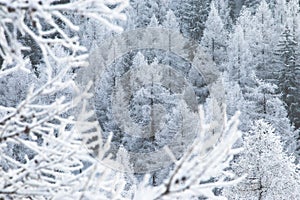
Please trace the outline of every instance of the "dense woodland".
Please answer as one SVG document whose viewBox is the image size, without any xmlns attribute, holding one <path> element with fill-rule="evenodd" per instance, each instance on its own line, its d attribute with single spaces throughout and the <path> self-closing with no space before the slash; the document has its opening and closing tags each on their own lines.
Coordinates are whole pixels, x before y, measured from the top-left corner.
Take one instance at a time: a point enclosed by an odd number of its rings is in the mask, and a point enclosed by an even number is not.
<svg viewBox="0 0 300 200">
<path fill-rule="evenodd" d="M 25 1 L 0 0 L 0 199 L 209 199 L 251 199 L 255 200 L 300 199 L 300 0 L 119 0 Z M 132 50 L 115 59 L 99 72 L 99 52 L 115 53 L 121 51 L 121 45 L 116 42 L 111 49 L 103 49 L 104 44 L 121 33 L 148 30 L 167 30 L 175 36 L 165 43 L 176 47 L 188 42 L 198 47 L 187 47 L 194 54 L 190 60 L 170 50 L 143 48 Z M 204 74 L 194 65 L 202 65 L 214 68 L 218 71 L 217 85 L 210 84 Z M 157 163 L 159 167 L 148 167 Z M 220 93 L 225 95 L 219 100 Z M 178 150 L 176 146 L 185 147 Z"/>
</svg>

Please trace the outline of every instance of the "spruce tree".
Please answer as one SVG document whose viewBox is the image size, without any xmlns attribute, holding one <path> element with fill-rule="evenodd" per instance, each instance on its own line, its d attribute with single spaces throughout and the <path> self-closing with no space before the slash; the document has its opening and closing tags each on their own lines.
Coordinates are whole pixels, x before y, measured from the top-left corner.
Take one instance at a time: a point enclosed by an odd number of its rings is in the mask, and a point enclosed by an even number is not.
<svg viewBox="0 0 300 200">
<path fill-rule="evenodd" d="M 298 80 L 300 73 L 300 67 L 299 63 L 297 59 L 298 54 L 296 50 L 298 46 L 297 42 L 294 40 L 294 36 L 287 26 L 282 34 L 275 53 L 277 57 L 277 62 L 279 70 L 278 75 L 278 82 L 279 90 L 282 94 L 282 100 L 285 102 L 287 111 L 288 111 L 288 116 L 293 124 L 294 124 L 296 128 L 300 128 L 300 101 L 299 103 L 300 95 L 300 85 Z"/>
<path fill-rule="evenodd" d="M 210 0 L 201 0 L 203 1 L 195 0 L 181 0 L 175 3 L 176 11 L 175 13 L 176 15 L 180 20 L 181 30 L 185 36 L 189 37 L 195 40 L 200 40 L 203 33 L 203 31 L 205 27 L 205 22 L 208 16 L 209 12 L 209 10 Z"/>
</svg>

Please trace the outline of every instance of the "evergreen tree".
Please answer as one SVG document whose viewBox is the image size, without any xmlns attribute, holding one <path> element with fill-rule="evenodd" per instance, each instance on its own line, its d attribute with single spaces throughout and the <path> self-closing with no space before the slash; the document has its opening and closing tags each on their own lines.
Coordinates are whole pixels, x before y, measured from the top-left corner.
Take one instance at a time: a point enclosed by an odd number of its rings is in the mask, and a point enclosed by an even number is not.
<svg viewBox="0 0 300 200">
<path fill-rule="evenodd" d="M 134 0 L 136 1 L 132 1 L 131 4 L 135 11 L 135 15 L 134 17 L 136 20 L 136 27 L 140 28 L 141 27 L 146 27 L 150 22 L 150 20 L 153 14 L 158 10 L 158 6 L 152 1 L 146 0 L 147 1 L 141 0 Z"/>
<path fill-rule="evenodd" d="M 251 13 L 255 13 L 256 9 L 259 5 L 261 0 L 245 0 L 244 2 L 244 6 L 248 7 L 253 12 Z"/>
<path fill-rule="evenodd" d="M 300 2 L 297 0 L 290 0 L 287 4 L 286 9 L 287 17 L 286 22 L 287 20 L 286 25 L 290 28 L 291 32 L 291 33 L 294 37 L 294 39 L 297 44 L 296 51 L 299 56 L 300 48 L 300 24 L 299 26 L 300 20 Z M 282 29 L 282 31 L 280 33 L 284 32 L 284 29 Z M 300 77 L 296 78 L 299 79 L 300 79 Z M 299 60 L 298 61 L 299 63 Z"/>
<path fill-rule="evenodd" d="M 278 82 L 279 90 L 282 94 L 282 100 L 285 102 L 287 111 L 288 111 L 288 116 L 293 124 L 294 124 L 296 128 L 300 128 L 300 101 L 299 103 L 300 95 L 300 86 L 299 82 L 300 70 L 300 66 L 297 60 L 298 53 L 296 51 L 298 43 L 294 39 L 295 37 L 287 26 L 285 30 L 282 34 L 275 53 L 277 57 L 277 63 L 279 68 L 278 77 Z"/>
<path fill-rule="evenodd" d="M 180 0 L 176 2 L 176 13 L 175 11 L 176 16 L 180 19 L 181 30 L 185 36 L 189 37 L 195 40 L 200 40 L 201 37 L 203 33 L 203 31 L 205 27 L 205 22 L 208 16 L 209 12 L 209 10 L 210 0 L 201 0 L 203 1 L 195 0 Z"/>
<path fill-rule="evenodd" d="M 297 34 L 297 32 L 299 28 L 299 18 L 300 16 L 299 11 L 300 9 L 299 4 L 299 0 L 289 0 L 286 7 L 287 23 L 288 26 L 290 27 L 291 31 L 294 35 L 300 37 Z"/>
<path fill-rule="evenodd" d="M 166 13 L 166 4 L 159 0 L 133 0 L 135 1 L 131 1 L 131 5 L 136 12 L 135 11 L 136 26 L 136 27 L 140 28 L 145 27 L 150 23 L 151 19 L 151 18 L 154 14 L 160 24 L 161 23 L 164 21 Z"/>
</svg>

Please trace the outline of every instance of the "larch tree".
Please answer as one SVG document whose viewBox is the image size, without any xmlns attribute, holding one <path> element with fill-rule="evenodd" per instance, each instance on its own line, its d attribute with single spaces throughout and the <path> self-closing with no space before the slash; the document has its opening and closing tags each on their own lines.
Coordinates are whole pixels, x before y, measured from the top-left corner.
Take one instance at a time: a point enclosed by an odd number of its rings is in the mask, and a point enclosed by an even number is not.
<svg viewBox="0 0 300 200">
<path fill-rule="evenodd" d="M 215 133 L 217 137 L 221 136 L 220 140 L 216 144 L 216 137 L 211 137 L 211 132 L 215 125 L 213 121 L 209 123 L 204 123 L 204 114 L 201 108 L 200 113 L 201 122 L 199 135 L 197 137 L 195 141 L 178 161 L 169 148 L 165 148 L 171 158 L 174 160 L 175 164 L 174 168 L 164 182 L 156 187 L 151 187 L 148 182 L 150 177 L 147 175 L 142 183 L 139 185 L 134 197 L 137 200 L 142 198 L 147 200 L 170 199 L 189 199 L 198 198 L 221 199 L 227 199 L 223 196 L 214 192 L 217 188 L 228 187 L 228 185 L 235 185 L 245 177 L 243 175 L 237 177 L 228 169 L 229 163 L 232 160 L 233 156 L 240 152 L 241 149 L 232 147 L 239 138 L 241 133 L 237 129 L 238 125 L 237 114 L 229 120 L 224 119 L 224 126 L 221 132 Z"/>
<path fill-rule="evenodd" d="M 205 29 L 200 43 L 204 49 L 205 52 L 212 56 L 212 60 L 220 67 L 220 64 L 224 62 L 226 58 L 227 42 L 227 35 L 226 30 L 222 21 L 215 6 L 215 5 L 214 1 L 212 1 L 209 15 L 207 20 L 205 24 Z"/>
<path fill-rule="evenodd" d="M 300 68 L 298 58 L 300 37 L 299 18 L 299 2 L 295 0 L 266 0 L 244 1 L 248 8 L 244 8 L 237 19 L 243 0 L 174 0 L 77 0 L 29 0 L 25 1 L 0 0 L 0 199 L 152 199 L 227 199 L 278 199 L 300 199 L 299 167 L 294 164 L 294 158 L 287 154 L 295 150 L 293 125 L 300 128 Z M 90 54 L 89 50 L 116 33 L 137 28 L 158 27 L 169 28 L 169 50 L 145 49 L 133 50 L 118 58 L 98 76 L 93 77 L 96 86 L 93 91 L 92 81 L 82 85 L 81 79 L 90 79 L 80 74 L 77 69 L 97 64 L 97 54 Z M 197 63 L 191 63 L 171 52 L 171 44 L 182 45 L 170 36 L 179 31 L 203 46 L 206 51 L 220 67 L 225 88 L 227 108 L 214 97 L 213 93 L 223 93 L 223 87 L 207 87 L 205 78 L 193 65 L 202 65 L 202 59 Z M 150 165 L 155 161 L 164 162 L 168 159 L 174 162 L 164 168 L 137 176 L 138 166 Z M 272 71 L 276 71 L 278 87 L 255 76 L 267 79 L 275 77 Z M 118 41 L 113 39 L 114 53 L 121 51 Z M 172 152 L 177 143 L 185 148 Z M 235 148 L 243 140 L 245 150 Z M 140 155 L 155 156 L 153 160 L 147 160 Z M 234 115 L 237 110 L 242 111 L 239 125 L 238 114 Z M 206 115 L 198 105 L 204 103 Z M 238 130 L 239 126 L 245 133 L 244 138 Z M 183 141 L 184 136 L 194 140 Z M 159 151 L 167 152 L 163 157 Z M 144 176 L 144 182 L 137 179 Z M 173 147 L 170 141 L 177 142 Z M 227 115 L 233 118 L 227 121 Z M 234 186 L 243 179 L 241 184 Z M 231 17 L 236 24 L 232 24 Z"/>
<path fill-rule="evenodd" d="M 148 23 L 148 27 L 158 27 L 159 25 L 159 23 L 156 17 L 154 16 L 156 15 L 153 15 L 150 20 L 149 25 Z"/>
<path fill-rule="evenodd" d="M 172 10 L 168 10 L 167 12 L 165 21 L 162 23 L 163 27 L 167 28 L 171 30 L 178 31 L 179 33 L 180 28 L 179 23 L 177 18 Z"/>
<path fill-rule="evenodd" d="M 228 71 L 230 77 L 235 81 L 237 81 L 243 91 L 246 85 L 252 84 L 250 80 L 250 76 L 251 72 L 253 69 L 253 55 L 250 49 L 248 41 L 245 40 L 245 33 L 243 27 L 240 25 L 236 25 L 233 32 L 230 36 L 228 44 L 228 62 L 225 63 L 226 70 Z"/>
<path fill-rule="evenodd" d="M 299 199 L 300 197 L 299 191 L 300 187 L 300 182 L 299 175 L 297 172 L 297 167 L 294 163 L 294 158 L 287 155 L 283 152 L 282 144 L 279 136 L 276 135 L 272 126 L 263 120 L 258 120 L 253 125 L 252 129 L 244 139 L 244 150 L 243 152 L 232 165 L 232 167 L 237 174 L 242 174 L 247 173 L 246 179 L 234 187 L 227 188 L 223 191 L 223 195 L 227 197 L 229 200 L 240 199 L 254 200 L 277 199 Z"/>
<path fill-rule="evenodd" d="M 287 18 L 287 4 L 286 0 L 275 0 L 276 3 L 275 4 L 273 11 L 275 21 L 276 25 L 277 31 L 278 32 L 280 33 L 284 31 L 285 25 Z"/>
<path fill-rule="evenodd" d="M 243 109 L 244 99 L 241 89 L 237 81 L 233 81 L 229 75 L 229 74 L 226 70 L 222 75 L 226 98 L 226 103 L 227 115 L 229 116 L 233 116 L 237 111 L 241 111 L 241 115 L 245 114 L 244 113 L 242 109 Z M 241 118 L 241 121 L 246 120 L 243 115 Z"/>
<path fill-rule="evenodd" d="M 252 33 L 254 24 L 252 23 L 253 21 L 253 16 L 249 8 L 243 7 L 240 13 L 239 18 L 237 18 L 236 23 L 236 25 L 238 25 L 242 27 L 244 35 L 245 35 L 244 38 L 245 40 L 249 40 L 250 37 Z M 233 30 L 234 32 L 234 28 L 233 26 Z"/>
<path fill-rule="evenodd" d="M 218 11 L 219 15 L 223 22 L 224 26 L 226 30 L 230 30 L 231 29 L 233 24 L 231 23 L 233 22 L 232 18 L 230 14 L 232 11 L 231 12 L 230 1 L 228 0 L 214 0 L 215 2 L 216 8 Z"/>
<path fill-rule="evenodd" d="M 266 0 L 263 0 L 259 5 L 253 18 L 253 28 L 249 40 L 250 46 L 254 56 L 255 62 L 254 60 L 256 73 L 259 78 L 263 78 L 265 80 L 269 80 L 273 78 L 275 70 L 273 64 L 274 56 L 273 51 L 275 47 L 279 37 L 279 35 L 276 31 L 275 27 L 276 25 L 274 20 L 273 15 Z"/>
<path fill-rule="evenodd" d="M 290 121 L 287 116 L 287 112 L 284 106 L 284 102 L 280 99 L 280 95 L 277 92 L 277 87 L 275 84 L 269 83 L 258 78 L 252 73 L 252 77 L 254 85 L 246 87 L 244 95 L 245 102 L 243 104 L 243 112 L 244 116 L 247 115 L 246 120 L 241 120 L 249 125 L 245 126 L 249 128 L 245 130 L 249 130 L 254 120 L 263 119 L 267 122 L 272 124 L 274 128 L 275 134 L 279 135 L 283 146 L 284 150 L 293 155 L 296 147 L 296 133 L 291 125 Z"/>
</svg>

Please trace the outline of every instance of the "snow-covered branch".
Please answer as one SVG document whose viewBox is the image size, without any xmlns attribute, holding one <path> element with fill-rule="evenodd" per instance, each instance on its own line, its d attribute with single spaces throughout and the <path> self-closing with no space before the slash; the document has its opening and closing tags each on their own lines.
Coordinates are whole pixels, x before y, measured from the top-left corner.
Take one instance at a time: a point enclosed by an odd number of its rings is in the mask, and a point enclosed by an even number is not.
<svg viewBox="0 0 300 200">
<path fill-rule="evenodd" d="M 88 54 L 85 48 L 79 42 L 76 32 L 79 28 L 68 18 L 74 13 L 88 18 L 92 17 L 116 31 L 121 31 L 120 27 L 115 24 L 115 20 L 124 20 L 125 16 L 122 12 L 129 2 L 120 0 L 100 1 L 91 0 L 59 1 L 50 0 L 44 1 L 31 0 L 27 1 L 0 1 L 0 58 L 3 62 L 0 69 L 0 78 L 7 86 L 9 78 L 17 77 L 14 81 L 16 88 L 20 87 L 25 88 L 24 95 L 18 98 L 13 104 L 3 97 L 0 113 L 0 198 L 9 199 L 21 199 L 25 198 L 42 199 L 61 199 L 61 197 L 75 199 L 81 199 L 86 198 L 87 192 L 104 192 L 103 196 L 113 195 L 120 198 L 123 184 L 116 186 L 115 190 L 107 189 L 108 185 L 119 184 L 122 176 L 98 163 L 104 159 L 110 144 L 102 144 L 100 127 L 95 119 L 91 119 L 90 111 L 86 102 L 91 96 L 91 83 L 80 87 L 75 81 L 76 74 L 74 68 L 86 66 Z M 26 52 L 33 52 L 37 49 L 30 49 L 33 43 L 37 43 L 36 47 L 41 54 L 41 63 L 35 68 L 28 61 Z M 89 188 L 100 173 L 105 184 L 99 184 L 93 191 Z M 24 70 L 26 78 L 30 77 L 30 82 L 25 82 L 21 77 Z M 118 180 L 113 182 L 107 181 L 112 177 Z M 96 161 L 91 154 L 97 155 Z M 84 148 L 84 144 L 88 145 L 88 148 Z M 10 90 L 9 95 L 13 95 Z"/>
<path fill-rule="evenodd" d="M 56 0 L 51 0 L 43 1 L 39 0 L 17 1 L 8 1 L 0 0 L 0 57 L 5 61 L 1 67 L 0 76 L 1 77 L 12 71 L 20 69 L 27 71 L 24 61 L 24 52 L 31 51 L 30 45 L 26 44 L 26 40 L 36 43 L 43 56 L 42 61 L 50 68 L 49 58 L 53 59 L 57 62 L 67 62 L 71 66 L 87 66 L 86 57 L 88 56 L 84 47 L 79 44 L 79 38 L 74 34 L 67 33 L 67 29 L 73 32 L 79 31 L 79 27 L 70 20 L 67 15 L 73 14 L 88 18 L 93 18 L 103 24 L 116 31 L 120 31 L 123 29 L 115 24 L 115 20 L 125 20 L 126 16 L 122 13 L 124 9 L 128 5 L 128 1 L 124 0 L 84 0 L 64 1 L 60 2 Z M 52 51 L 54 45 L 58 45 L 67 50 L 67 55 L 60 57 Z"/>
<path fill-rule="evenodd" d="M 222 133 L 214 133 L 222 138 L 216 141 L 216 137 L 210 137 L 206 138 L 202 137 L 211 131 L 211 125 L 203 123 L 204 115 L 201 110 L 200 118 L 202 119 L 201 130 L 198 137 L 187 152 L 181 158 L 181 159 L 175 162 L 175 168 L 171 173 L 169 177 L 164 184 L 155 188 L 151 188 L 144 183 L 142 191 L 136 194 L 136 199 L 139 199 L 140 195 L 145 195 L 146 191 L 150 199 L 189 199 L 193 197 L 206 197 L 210 199 L 224 199 L 224 197 L 218 196 L 212 191 L 217 188 L 221 188 L 226 186 L 236 184 L 245 177 L 237 177 L 228 170 L 230 162 L 234 156 L 242 150 L 233 148 L 234 143 L 240 138 L 241 134 L 237 129 L 238 123 L 238 113 L 231 120 L 227 121 L 225 119 L 225 125 Z M 169 150 L 167 149 L 171 157 L 175 158 Z"/>
</svg>

